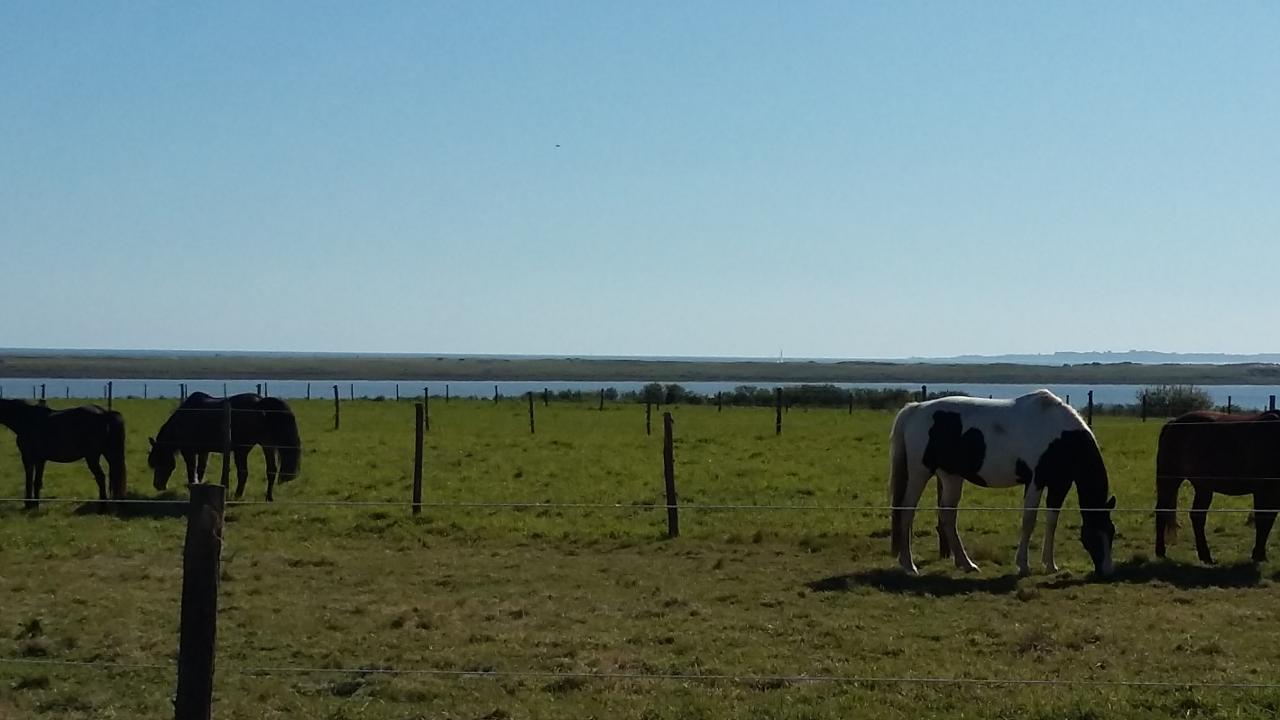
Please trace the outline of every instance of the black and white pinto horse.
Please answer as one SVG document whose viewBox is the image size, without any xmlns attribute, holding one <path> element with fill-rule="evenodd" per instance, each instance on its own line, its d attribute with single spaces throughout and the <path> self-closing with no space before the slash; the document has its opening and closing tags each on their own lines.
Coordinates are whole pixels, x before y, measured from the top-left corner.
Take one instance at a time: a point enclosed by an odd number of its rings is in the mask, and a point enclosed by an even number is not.
<svg viewBox="0 0 1280 720">
<path fill-rule="evenodd" d="M 1055 572 L 1054 537 L 1059 513 L 1070 487 L 1075 484 L 1082 517 L 1081 540 L 1099 574 L 1112 572 L 1112 545 L 1115 529 L 1109 515 L 1116 499 L 1109 494 L 1107 473 L 1094 434 L 1074 409 L 1045 389 L 1010 400 L 949 397 L 905 406 L 896 416 L 891 437 L 892 548 L 906 572 L 918 573 L 911 551 L 912 521 L 923 491 L 931 476 L 938 477 L 939 535 L 942 557 L 953 554 L 956 566 L 972 572 L 978 569 L 967 554 L 956 527 L 957 510 L 965 480 L 982 487 L 998 488 L 1024 486 L 1023 518 L 1016 562 L 1020 573 L 1029 575 L 1028 548 L 1035 526 L 1041 494 L 1047 490 L 1046 526 L 1042 560 L 1047 572 Z"/>
</svg>

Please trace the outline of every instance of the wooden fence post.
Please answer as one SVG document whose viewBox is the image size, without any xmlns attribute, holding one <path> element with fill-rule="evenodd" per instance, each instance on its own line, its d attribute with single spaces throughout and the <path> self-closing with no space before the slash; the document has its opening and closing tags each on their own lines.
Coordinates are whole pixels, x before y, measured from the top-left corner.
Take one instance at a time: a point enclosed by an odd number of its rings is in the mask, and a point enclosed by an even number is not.
<svg viewBox="0 0 1280 720">
<path fill-rule="evenodd" d="M 664 423 L 664 441 L 663 446 L 664 468 L 664 475 L 669 538 L 676 538 L 679 534 L 679 527 L 677 497 L 675 482 L 673 438 L 673 420 L 670 412 L 666 412 L 663 417 Z"/>
<path fill-rule="evenodd" d="M 1087 396 L 1087 421 L 1089 426 L 1092 427 L 1094 411 L 1093 395 L 1093 391 L 1089 390 Z"/>
<path fill-rule="evenodd" d="M 306 388 L 306 399 L 311 401 L 311 383 L 307 381 Z M 225 383 L 224 385 L 224 395 L 225 393 Z"/>
<path fill-rule="evenodd" d="M 43 405 L 47 404 L 46 399 L 46 384 L 41 382 L 40 389 L 40 404 Z"/>
<path fill-rule="evenodd" d="M 255 387 L 255 393 L 260 396 L 262 396 L 263 392 L 263 387 L 261 383 L 257 383 Z"/>
<path fill-rule="evenodd" d="M 424 429 L 429 432 L 430 429 L 429 402 L 429 387 L 424 386 L 423 401 L 424 423 Z"/>
<path fill-rule="evenodd" d="M 1232 414 L 1232 397 L 1233 396 L 1229 395 L 1227 400 L 1226 409 L 1227 414 Z"/>
<path fill-rule="evenodd" d="M 448 384 L 446 384 L 445 389 L 445 403 L 448 404 L 450 399 L 450 388 Z"/>
<path fill-rule="evenodd" d="M 853 411 L 854 401 L 854 393 L 851 389 L 848 394 L 848 414 L 851 415 Z"/>
<path fill-rule="evenodd" d="M 422 502 L 423 452 L 425 416 L 425 407 L 423 403 L 415 403 L 415 441 L 413 487 L 413 504 L 412 515 L 420 515 Z"/>
<path fill-rule="evenodd" d="M 494 384 L 494 403 L 496 404 L 499 400 L 499 390 L 498 385 Z"/>
<path fill-rule="evenodd" d="M 652 404 L 650 401 L 646 401 L 645 406 L 645 428 L 647 436 L 651 435 L 651 408 Z"/>
<path fill-rule="evenodd" d="M 1273 394 L 1269 396 L 1269 411 L 1276 411 L 1276 395 Z"/>
<path fill-rule="evenodd" d="M 722 412 L 722 395 L 723 395 L 722 391 L 717 391 L 717 412 Z"/>
<path fill-rule="evenodd" d="M 334 409 L 334 431 L 338 430 L 340 426 L 340 401 L 338 384 L 333 385 Z"/>
<path fill-rule="evenodd" d="M 920 401 L 923 402 L 928 400 L 928 391 L 926 385 L 921 385 Z"/>
<path fill-rule="evenodd" d="M 395 399 L 397 402 L 400 401 L 400 394 L 399 385 L 397 382 L 395 385 Z"/>
<path fill-rule="evenodd" d="M 543 399 L 544 407 L 549 406 L 549 388 L 544 387 L 542 395 Z"/>
<path fill-rule="evenodd" d="M 599 390 L 599 401 L 598 410 L 602 411 L 604 408 L 604 390 L 603 388 Z"/>
<path fill-rule="evenodd" d="M 70 399 L 69 385 L 65 387 L 65 397 L 66 399 Z M 3 396 L 2 389 L 0 389 L 0 397 L 2 397 Z"/>
<path fill-rule="evenodd" d="M 143 400 L 148 399 L 148 388 L 147 383 L 143 383 Z"/>
<path fill-rule="evenodd" d="M 781 435 L 782 429 L 782 416 L 783 394 L 782 387 L 775 388 L 775 435 Z"/>
<path fill-rule="evenodd" d="M 349 386 L 349 399 L 353 401 L 354 401 L 354 383 L 350 383 Z"/>
<path fill-rule="evenodd" d="M 183 556 L 183 570 L 177 686 L 174 710 L 176 720 L 207 720 L 211 718 L 215 656 L 218 592 L 224 523 L 225 488 L 219 485 L 200 483 L 190 485 L 190 500 Z"/>
<path fill-rule="evenodd" d="M 113 401 L 113 381 L 108 381 L 107 386 L 107 408 L 109 411 L 112 409 Z"/>
<path fill-rule="evenodd" d="M 531 435 L 535 433 L 534 397 L 533 391 L 528 391 L 527 393 L 529 420 L 529 426 Z"/>
<path fill-rule="evenodd" d="M 270 396 L 269 382 L 263 382 L 263 397 Z"/>
<path fill-rule="evenodd" d="M 1145 390 L 1141 397 L 1141 416 L 1142 422 L 1146 422 L 1148 414 L 1148 394 Z M 1229 406 L 1230 401 L 1228 401 Z"/>
</svg>

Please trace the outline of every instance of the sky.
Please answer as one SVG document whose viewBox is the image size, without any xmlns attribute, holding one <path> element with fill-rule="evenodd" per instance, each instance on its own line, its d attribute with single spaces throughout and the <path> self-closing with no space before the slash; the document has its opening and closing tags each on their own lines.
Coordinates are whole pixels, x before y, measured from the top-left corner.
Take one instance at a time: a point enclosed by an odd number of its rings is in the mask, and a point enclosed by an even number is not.
<svg viewBox="0 0 1280 720">
<path fill-rule="evenodd" d="M 1275 275 L 1280 268 L 1280 11 L 1278 3 L 574 2 L 17 2 L 0 5 L 0 347 L 30 347 L 683 356 L 896 357 L 1078 350 L 1277 351 Z"/>
</svg>

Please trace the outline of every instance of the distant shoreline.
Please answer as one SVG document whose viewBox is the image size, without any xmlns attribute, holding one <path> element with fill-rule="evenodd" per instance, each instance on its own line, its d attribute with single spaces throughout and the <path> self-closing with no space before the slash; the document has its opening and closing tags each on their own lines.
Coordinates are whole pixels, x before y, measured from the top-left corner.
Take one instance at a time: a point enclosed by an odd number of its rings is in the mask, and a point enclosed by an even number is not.
<svg viewBox="0 0 1280 720">
<path fill-rule="evenodd" d="M 544 358 L 507 359 L 490 357 L 424 356 L 246 355 L 130 355 L 126 353 L 97 355 L 0 352 L 0 377 L 95 378 L 139 379 L 146 378 L 301 380 L 403 380 L 600 381 L 677 382 L 708 381 L 752 383 L 774 382 L 809 383 L 899 383 L 1115 384 L 1280 385 L 1280 364 L 1258 363 L 1226 364 L 1165 364 L 1097 363 L 1062 365 L 944 363 L 765 361 Z"/>
</svg>

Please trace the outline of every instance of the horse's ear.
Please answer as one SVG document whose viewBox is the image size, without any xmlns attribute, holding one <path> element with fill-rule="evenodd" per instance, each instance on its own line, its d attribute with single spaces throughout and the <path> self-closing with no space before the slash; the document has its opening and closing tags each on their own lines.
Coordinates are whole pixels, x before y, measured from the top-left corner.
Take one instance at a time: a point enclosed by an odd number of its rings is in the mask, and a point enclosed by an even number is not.
<svg viewBox="0 0 1280 720">
<path fill-rule="evenodd" d="M 1106 504 L 1106 508 L 1109 510 L 1115 509 L 1117 502 L 1114 495 L 1109 498 Z"/>
</svg>

